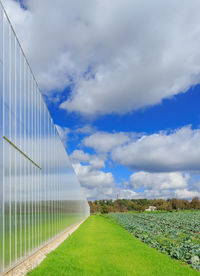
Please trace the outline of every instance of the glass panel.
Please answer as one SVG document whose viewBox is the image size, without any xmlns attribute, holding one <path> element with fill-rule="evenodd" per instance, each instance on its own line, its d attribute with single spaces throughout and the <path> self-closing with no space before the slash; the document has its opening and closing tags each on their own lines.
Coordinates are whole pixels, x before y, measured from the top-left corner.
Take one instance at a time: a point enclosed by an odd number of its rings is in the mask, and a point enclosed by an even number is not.
<svg viewBox="0 0 200 276">
<path fill-rule="evenodd" d="M 20 175 L 21 193 L 20 198 L 21 198 L 20 202 L 21 202 L 20 210 L 21 218 L 20 217 L 21 224 L 20 229 L 21 227 L 21 254 L 20 252 L 21 257 L 25 255 L 25 236 L 26 230 L 25 232 L 26 227 L 24 226 L 26 226 L 25 221 L 26 223 L 25 214 L 25 209 L 26 211 L 25 204 L 25 159 L 21 154 L 20 157 Z M 21 128 L 20 129 L 20 148 L 24 153 L 25 151 L 25 124 L 26 120 L 25 111 L 25 72 L 24 65 L 25 61 L 23 56 L 21 53 L 21 59 L 20 57 L 21 65 L 21 78 L 20 82 L 21 86 L 21 102 L 20 119 L 21 123 L 20 124 Z"/>
<path fill-rule="evenodd" d="M 3 144 L 3 180 L 4 190 L 3 188 L 4 208 L 4 246 L 4 266 L 7 267 L 10 265 L 10 208 L 10 182 L 9 184 L 10 176 L 9 178 L 10 168 L 9 163 L 10 151 L 8 143 L 4 139 Z M 10 59 L 9 45 L 10 39 L 10 30 L 8 22 L 4 14 L 4 22 L 3 27 L 4 25 L 3 35 L 4 35 L 3 39 L 4 57 L 3 55 L 4 60 L 3 67 L 4 75 L 3 73 L 4 80 L 3 99 L 4 103 L 3 112 L 3 135 L 10 138 L 10 118 L 9 120 L 10 114 L 9 109 L 10 101 L 9 103 L 10 87 L 10 77 L 9 73 L 10 65 L 9 67 Z"/>
<path fill-rule="evenodd" d="M 3 141 L 1 138 L 0 143 L 0 274 L 3 270 Z M 3 66 L 2 62 L 3 58 L 3 14 L 1 6 L 0 9 L 0 137 L 3 137 L 3 78 Z"/>
<path fill-rule="evenodd" d="M 16 253 L 15 249 L 16 241 L 16 231 L 15 225 L 16 227 L 16 214 L 15 210 L 16 206 L 15 201 L 15 185 L 16 187 L 15 179 L 16 181 L 15 174 L 16 165 L 15 158 L 16 152 L 14 148 L 10 147 L 10 179 L 10 202 L 10 209 L 11 207 L 10 214 L 10 223 L 11 231 L 10 235 L 11 249 L 11 264 L 14 264 L 16 260 Z M 10 138 L 11 142 L 16 143 L 15 134 L 16 127 L 15 126 L 16 122 L 15 97 L 15 47 L 15 38 L 14 34 L 10 29 L 10 87 L 10 120 L 11 134 Z"/>
<path fill-rule="evenodd" d="M 20 175 L 20 154 L 16 152 L 15 160 L 16 164 L 16 173 L 15 171 L 16 177 L 16 187 L 15 185 L 16 193 L 16 243 L 16 259 L 20 259 L 21 253 L 20 255 L 21 238 L 20 240 L 21 235 L 20 206 L 21 197 L 20 199 L 21 187 L 21 185 L 20 180 L 21 182 Z M 20 69 L 21 71 L 20 64 L 20 48 L 18 44 L 16 42 L 16 72 L 15 70 L 16 78 L 16 106 L 16 110 L 15 108 L 16 113 L 15 116 L 16 122 L 15 127 L 16 125 L 16 134 L 15 141 L 16 145 L 20 148 L 20 132 L 21 124 L 20 126 L 21 121 L 20 114 L 21 107 L 20 82 Z"/>
<path fill-rule="evenodd" d="M 32 253 L 40 246 L 47 243 L 51 239 L 58 234 L 79 221 L 89 215 L 89 211 L 88 204 L 82 192 L 65 150 L 35 81 L 32 73 L 8 21 L 4 12 L 2 20 L 2 10 L 0 6 L 0 135 L 1 139 L 0 144 L 0 274 L 8 269 L 19 261 Z"/>
</svg>

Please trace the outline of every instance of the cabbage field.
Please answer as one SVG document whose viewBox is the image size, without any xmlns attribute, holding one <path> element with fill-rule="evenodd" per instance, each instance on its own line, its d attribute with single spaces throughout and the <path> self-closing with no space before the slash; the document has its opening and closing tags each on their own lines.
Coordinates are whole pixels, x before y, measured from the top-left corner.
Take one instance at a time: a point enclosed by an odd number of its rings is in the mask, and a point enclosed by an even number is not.
<svg viewBox="0 0 200 276">
<path fill-rule="evenodd" d="M 195 211 L 193 212 L 189 212 L 149 213 L 138 213 L 116 214 L 110 214 L 109 216 L 131 233 L 142 241 L 146 243 L 150 246 L 158 250 L 163 253 L 167 253 L 169 255 L 173 258 L 186 262 L 196 269 L 200 271 L 200 211 Z"/>
</svg>

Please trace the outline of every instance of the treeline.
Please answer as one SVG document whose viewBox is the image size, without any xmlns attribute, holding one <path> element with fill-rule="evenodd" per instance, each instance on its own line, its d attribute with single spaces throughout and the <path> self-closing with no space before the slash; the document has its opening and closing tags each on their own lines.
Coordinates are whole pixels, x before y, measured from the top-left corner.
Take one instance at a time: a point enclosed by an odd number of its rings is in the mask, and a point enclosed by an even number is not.
<svg viewBox="0 0 200 276">
<path fill-rule="evenodd" d="M 196 210 L 200 209 L 200 201 L 198 197 L 195 197 L 190 201 L 183 199 L 178 199 L 176 198 L 164 200 L 165 199 L 155 199 L 151 200 L 145 199 L 130 199 L 132 200 L 127 199 L 107 200 L 101 200 L 89 201 L 90 209 L 91 213 L 103 213 L 118 212 L 137 211 L 142 212 L 150 206 L 155 206 L 157 211 L 158 210 L 166 211 L 181 210 Z"/>
</svg>

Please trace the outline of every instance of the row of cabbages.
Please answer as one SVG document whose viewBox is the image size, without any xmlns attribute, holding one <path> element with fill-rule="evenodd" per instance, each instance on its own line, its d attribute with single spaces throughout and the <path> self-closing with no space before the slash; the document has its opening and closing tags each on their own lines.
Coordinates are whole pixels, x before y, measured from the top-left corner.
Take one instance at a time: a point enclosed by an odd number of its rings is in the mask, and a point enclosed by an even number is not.
<svg viewBox="0 0 200 276">
<path fill-rule="evenodd" d="M 112 218 L 120 224 L 127 230 L 135 236 L 152 247 L 157 249 L 161 252 L 169 255 L 173 258 L 184 261 L 191 265 L 194 269 L 200 270 L 200 211 L 192 212 L 186 212 L 164 213 L 149 213 L 151 214 L 144 213 L 122 214 L 110 214 L 111 219 Z"/>
</svg>

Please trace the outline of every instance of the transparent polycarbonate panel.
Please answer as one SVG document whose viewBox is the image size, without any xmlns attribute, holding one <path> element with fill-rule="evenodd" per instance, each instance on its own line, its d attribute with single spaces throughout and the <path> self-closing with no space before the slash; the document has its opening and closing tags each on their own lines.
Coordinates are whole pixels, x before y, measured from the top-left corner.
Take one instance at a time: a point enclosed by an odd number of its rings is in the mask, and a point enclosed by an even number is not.
<svg viewBox="0 0 200 276">
<path fill-rule="evenodd" d="M 27 193 L 29 184 L 28 181 L 28 160 L 24 159 L 23 161 L 24 171 L 24 199 L 23 203 L 24 207 L 24 255 L 27 256 L 28 254 L 27 250 L 28 246 L 28 201 Z M 28 110 L 29 112 L 28 105 L 28 97 L 29 97 L 28 93 L 27 76 L 28 67 L 25 61 L 24 64 L 24 153 L 28 154 L 27 153 L 28 143 Z"/>
<path fill-rule="evenodd" d="M 33 232 L 34 224 L 33 217 L 34 212 L 33 207 L 33 200 L 34 192 L 33 194 L 34 180 L 34 168 L 33 164 L 29 162 L 29 180 L 27 184 L 29 187 L 29 203 L 28 201 L 29 207 L 29 238 L 30 236 L 29 244 L 29 248 L 30 252 L 33 248 L 34 250 L 34 236 Z M 33 120 L 34 122 L 33 115 L 33 96 L 31 83 L 30 72 L 29 68 L 28 67 L 26 79 L 27 79 L 28 90 L 27 92 L 29 99 L 29 130 L 28 149 L 28 156 L 29 156 L 34 160 L 32 156 L 34 151 L 32 140 L 33 140 Z"/>
<path fill-rule="evenodd" d="M 52 142 L 51 144 L 52 136 L 51 138 L 52 132 L 52 127 L 50 117 L 49 119 L 49 150 L 50 148 L 49 155 L 49 162 L 48 167 L 49 167 L 48 171 L 49 181 L 49 209 L 50 217 L 49 215 L 50 225 L 50 230 L 49 228 L 50 234 L 50 238 L 54 237 L 53 236 L 52 225 L 53 227 L 53 209 L 52 192 L 53 194 L 52 187 Z"/>
<path fill-rule="evenodd" d="M 40 172 L 40 179 L 41 197 L 41 215 L 42 233 L 42 243 L 44 243 L 46 239 L 46 198 L 45 191 L 46 193 L 45 170 L 44 161 L 45 151 L 45 147 L 44 143 L 45 139 L 45 128 L 44 126 L 45 122 L 44 109 L 44 105 L 40 98 L 41 110 L 41 134 L 40 145 L 41 143 L 40 150 L 41 148 L 40 154 L 41 158 L 40 163 L 40 165 L 42 169 Z"/>
<path fill-rule="evenodd" d="M 10 268 L 22 259 L 29 255 L 60 233 L 89 215 L 89 211 L 88 204 L 81 190 L 80 186 L 47 108 L 40 93 L 36 82 L 24 55 L 5 14 L 0 6 L 0 256 L 0 274 Z"/>
<path fill-rule="evenodd" d="M 21 231 L 20 210 L 20 203 L 21 199 L 20 194 L 21 194 L 20 171 L 20 154 L 15 151 L 15 164 L 16 162 L 15 178 L 16 182 L 15 183 L 15 212 L 16 220 L 15 218 L 16 223 L 15 228 L 16 240 L 15 238 L 16 244 L 16 249 L 15 247 L 16 253 L 16 260 L 20 259 L 21 254 L 20 256 L 21 236 Z M 21 124 L 20 117 L 21 104 L 20 85 L 20 48 L 18 44 L 19 43 L 16 43 L 15 56 L 15 69 L 16 67 L 15 74 L 15 91 L 16 95 L 15 99 L 15 143 L 19 148 L 20 146 L 20 127 L 21 129 L 20 122 Z"/>
<path fill-rule="evenodd" d="M 33 206 L 34 206 L 33 210 L 33 214 L 34 220 L 33 218 L 34 223 L 33 230 L 34 236 L 33 234 L 34 242 L 34 248 L 37 248 L 37 170 L 35 166 L 33 169 L 33 188 L 34 202 Z M 35 152 L 36 148 L 36 97 L 35 92 L 36 91 L 32 90 L 33 98 L 33 104 L 32 102 L 33 108 L 33 137 L 32 141 L 33 147 L 32 157 L 35 163 L 36 161 L 36 156 Z"/>
<path fill-rule="evenodd" d="M 3 139 L 2 141 L 3 133 L 3 61 L 2 63 L 3 59 L 3 13 L 1 7 L 0 8 L 0 275 L 3 270 Z"/>
<path fill-rule="evenodd" d="M 27 214 L 28 224 L 28 252 L 30 252 L 33 248 L 33 237 L 32 226 L 33 228 L 32 215 L 33 211 L 32 210 L 32 199 L 33 193 L 32 195 L 33 177 L 33 164 L 30 162 L 27 163 L 28 167 L 28 171 L 27 188 L 28 191 L 27 194 L 28 216 Z M 28 124 L 28 136 L 27 143 L 28 141 L 27 149 L 27 153 L 28 157 L 31 157 L 33 152 L 32 145 L 32 134 L 33 136 L 32 129 L 32 124 L 33 119 L 32 118 L 33 114 L 32 103 L 32 92 L 30 84 L 30 70 L 27 65 L 26 71 L 26 75 L 27 89 L 26 93 L 28 96 L 27 102 L 28 110 L 28 118 L 27 116 Z"/>
<path fill-rule="evenodd" d="M 10 264 L 10 221 L 9 217 L 10 213 L 10 186 L 9 179 L 10 179 L 9 175 L 10 171 L 9 160 L 10 150 L 6 141 L 3 141 L 3 186 L 4 184 L 3 191 L 3 200 L 4 198 L 3 204 L 4 212 L 3 216 L 4 222 L 3 221 L 4 241 L 3 249 L 4 251 L 4 267 L 8 267 Z M 9 106 L 10 84 L 9 71 L 10 65 L 9 67 L 10 59 L 9 44 L 10 28 L 7 20 L 4 15 L 3 26 L 3 82 L 3 121 L 4 119 L 3 126 L 3 135 L 10 137 L 10 123 L 9 116 L 10 118 Z"/>
<path fill-rule="evenodd" d="M 51 238 L 51 187 L 50 170 L 50 160 L 51 156 L 50 147 L 50 120 L 48 115 L 49 115 L 47 111 L 46 110 L 47 122 L 47 129 L 48 127 L 47 133 L 47 137 L 48 153 L 47 170 L 47 179 L 48 201 L 48 236 L 50 240 Z"/>
<path fill-rule="evenodd" d="M 38 173 L 38 178 L 39 192 L 39 196 L 38 201 L 39 199 L 39 245 L 41 245 L 43 241 L 42 237 L 43 233 L 43 217 L 42 200 L 43 200 L 42 195 L 42 190 L 43 192 L 42 185 L 42 175 L 40 170 Z M 38 117 L 39 123 L 38 127 L 39 129 L 38 145 L 37 149 L 38 155 L 38 161 L 40 165 L 41 163 L 41 153 L 42 149 L 41 144 L 41 124 L 42 117 L 41 106 L 41 98 L 37 87 L 36 86 L 38 98 L 38 103 L 39 119 Z"/>
<path fill-rule="evenodd" d="M 31 183 L 31 165 L 30 163 L 27 159 L 26 162 L 26 210 L 26 255 L 29 255 L 31 242 L 31 230 L 30 223 L 31 219 L 30 204 L 30 199 L 31 193 L 30 195 Z M 30 95 L 29 74 L 29 68 L 27 64 L 26 64 L 25 68 L 26 72 L 26 78 L 25 76 L 26 82 L 26 91 L 25 91 L 27 96 L 26 99 L 26 149 L 25 154 L 26 152 L 27 156 L 31 156 L 30 145 L 30 140 L 31 136 L 30 132 L 31 122 L 31 102 Z"/>
<path fill-rule="evenodd" d="M 25 204 L 25 198 L 26 200 L 25 193 L 25 159 L 21 154 L 20 157 L 20 183 L 21 187 L 20 202 L 20 221 L 21 225 L 20 227 L 21 231 L 21 235 L 20 239 L 21 239 L 20 251 L 20 255 L 21 257 L 25 255 L 25 232 L 26 226 L 25 221 L 26 223 L 25 212 L 26 209 Z M 21 52 L 20 55 L 20 77 L 21 75 L 20 84 L 20 122 L 21 120 L 20 129 L 20 148 L 24 153 L 25 151 L 25 123 L 26 119 L 25 114 L 25 95 L 26 91 L 25 86 L 25 71 L 24 67 L 25 61 L 23 56 Z"/>
<path fill-rule="evenodd" d="M 15 204 L 15 185 L 16 187 L 15 178 L 15 169 L 16 165 L 15 158 L 16 150 L 12 147 L 10 147 L 10 228 L 11 258 L 11 264 L 14 264 L 16 259 L 15 255 L 16 253 L 15 249 L 16 237 L 15 227 L 16 225 Z M 10 136 L 10 141 L 15 144 L 16 144 L 15 137 L 16 124 L 15 115 L 16 115 L 15 108 L 15 56 L 15 38 L 14 34 L 11 30 L 10 33 L 10 131 L 11 129 Z"/>
</svg>

